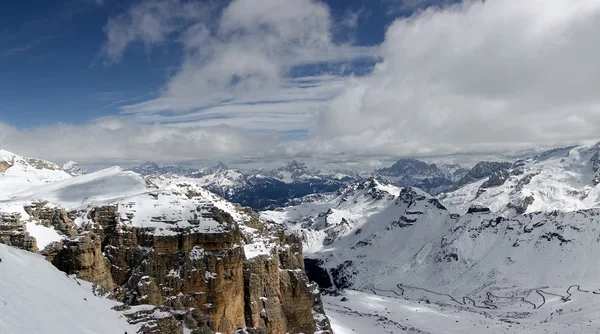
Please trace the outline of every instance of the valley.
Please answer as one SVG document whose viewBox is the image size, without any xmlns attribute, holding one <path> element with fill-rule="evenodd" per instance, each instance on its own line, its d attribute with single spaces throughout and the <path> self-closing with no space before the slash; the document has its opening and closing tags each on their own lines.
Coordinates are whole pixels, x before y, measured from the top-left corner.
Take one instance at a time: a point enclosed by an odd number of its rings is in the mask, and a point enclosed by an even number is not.
<svg viewBox="0 0 600 334">
<path fill-rule="evenodd" d="M 477 333 L 484 327 L 490 333 L 524 332 L 595 333 L 600 325 L 594 314 L 600 307 L 600 262 L 593 254 L 600 252 L 600 208 L 596 208 L 595 163 L 599 145 L 557 150 L 511 164 L 479 164 L 456 179 L 456 190 L 434 196 L 417 188 L 399 185 L 377 173 L 344 178 L 333 191 L 326 187 L 259 213 L 230 202 L 207 189 L 217 184 L 222 189 L 245 189 L 246 180 L 258 177 L 251 172 L 228 169 L 222 165 L 204 172 L 171 167 L 165 173 L 145 167 L 145 175 L 115 167 L 85 174 L 71 162 L 70 174 L 57 165 L 3 151 L 4 167 L 0 185 L 4 191 L 0 201 L 2 243 L 38 254 L 71 277 L 90 281 L 92 297 L 116 304 L 121 311 L 113 311 L 121 323 L 145 334 L 160 326 L 160 333 L 201 332 L 228 332 L 251 327 L 272 332 L 344 333 L 370 331 L 374 333 Z M 285 168 L 263 173 L 292 187 L 304 179 L 331 178 L 330 174 L 312 171 L 296 161 Z M 576 199 L 563 190 L 575 187 L 573 180 L 578 179 L 587 197 Z M 521 212 L 511 205 L 526 193 L 534 200 Z M 528 175 L 544 175 L 545 184 Z M 506 175 L 504 182 L 491 181 L 498 175 Z M 485 189 L 472 199 L 473 188 Z M 488 206 L 495 193 L 504 194 Z M 147 313 L 131 312 L 141 307 Z M 158 319 L 147 314 L 164 314 Z M 452 205 L 463 198 L 465 204 Z M 555 206 L 544 206 L 550 200 Z"/>
</svg>

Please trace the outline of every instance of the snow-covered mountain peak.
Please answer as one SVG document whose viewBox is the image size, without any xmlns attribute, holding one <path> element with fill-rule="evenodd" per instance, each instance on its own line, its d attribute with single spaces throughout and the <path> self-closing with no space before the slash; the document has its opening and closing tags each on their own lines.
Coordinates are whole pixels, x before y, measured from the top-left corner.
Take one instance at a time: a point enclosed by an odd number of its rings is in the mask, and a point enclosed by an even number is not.
<svg viewBox="0 0 600 334">
<path fill-rule="evenodd" d="M 23 157 L 8 151 L 0 150 L 0 199 L 6 197 L 15 192 L 24 190 L 33 186 L 50 183 L 71 178 L 72 176 L 63 170 L 57 165 L 47 161 L 39 159 Z"/>
<path fill-rule="evenodd" d="M 17 155 L 9 151 L 2 149 L 0 149 L 0 161 L 12 161 Z"/>
<path fill-rule="evenodd" d="M 509 214 L 517 214 L 552 210 L 572 211 L 597 207 L 600 203 L 600 143 L 589 146 L 578 146 L 553 149 L 534 157 L 518 160 L 513 163 L 480 163 L 473 168 L 461 182 L 464 186 L 455 191 L 440 195 L 441 200 L 450 207 L 455 207 L 460 212 L 466 212 L 471 205 L 481 205 L 489 208 L 493 211 Z"/>
<path fill-rule="evenodd" d="M 78 163 L 74 161 L 69 161 L 63 165 L 62 169 L 66 172 L 73 176 L 78 176 L 82 175 L 86 173 L 84 170 L 82 170 Z"/>
<path fill-rule="evenodd" d="M 297 171 L 304 171 L 308 170 L 308 168 L 306 164 L 302 162 L 300 162 L 296 160 L 293 160 L 289 162 L 284 166 L 279 168 L 278 170 L 284 170 L 292 172 Z"/>
<path fill-rule="evenodd" d="M 220 160 L 217 164 L 209 168 L 209 172 L 212 173 L 216 173 L 230 170 L 230 168 L 222 162 Z"/>
<path fill-rule="evenodd" d="M 450 190 L 454 188 L 456 182 L 462 178 L 466 174 L 467 170 L 457 165 L 443 165 L 439 167 L 435 164 L 431 164 L 415 159 L 404 158 L 399 160 L 390 167 L 377 170 L 374 173 L 394 183 L 399 186 L 408 187 L 417 187 L 426 191 L 432 194 L 437 194 L 441 192 Z"/>
<path fill-rule="evenodd" d="M 384 180 L 371 177 L 364 181 L 352 183 L 344 187 L 337 192 L 340 195 L 342 200 L 350 197 L 359 195 L 370 196 L 374 199 L 382 199 L 386 197 L 393 197 L 398 196 L 401 188 L 395 186 L 389 182 Z"/>
</svg>

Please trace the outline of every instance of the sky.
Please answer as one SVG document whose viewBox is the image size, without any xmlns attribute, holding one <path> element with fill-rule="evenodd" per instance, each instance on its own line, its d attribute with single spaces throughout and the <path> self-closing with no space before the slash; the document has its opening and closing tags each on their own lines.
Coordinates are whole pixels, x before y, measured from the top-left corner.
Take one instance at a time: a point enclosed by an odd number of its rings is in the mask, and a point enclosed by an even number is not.
<svg viewBox="0 0 600 334">
<path fill-rule="evenodd" d="M 0 3 L 0 148 L 61 163 L 72 159 L 85 164 L 133 163 L 146 160 L 195 164 L 219 160 L 235 165 L 267 164 L 296 159 L 331 165 L 370 168 L 403 157 L 467 163 L 478 159 L 510 157 L 551 147 L 597 141 L 600 133 L 600 62 L 600 36 L 600 3 L 596 0 L 335 0 L 136 0 L 25 0 Z"/>
</svg>

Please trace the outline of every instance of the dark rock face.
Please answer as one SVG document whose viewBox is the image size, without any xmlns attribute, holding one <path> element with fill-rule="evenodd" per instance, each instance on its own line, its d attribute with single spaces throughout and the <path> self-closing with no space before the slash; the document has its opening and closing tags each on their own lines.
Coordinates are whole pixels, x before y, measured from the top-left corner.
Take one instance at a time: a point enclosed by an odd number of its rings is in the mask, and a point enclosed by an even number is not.
<svg viewBox="0 0 600 334">
<path fill-rule="evenodd" d="M 506 162 L 489 162 L 483 161 L 476 164 L 458 183 L 459 186 L 465 185 L 472 182 L 483 179 L 503 170 L 505 171 L 509 169 L 512 165 L 512 163 Z"/>
<path fill-rule="evenodd" d="M 322 260 L 316 259 L 305 258 L 304 260 L 305 270 L 307 275 L 310 280 L 318 284 L 320 288 L 325 290 L 333 288 L 333 286 L 330 275 L 328 274 L 326 269 L 323 268 L 323 264 Z"/>
<path fill-rule="evenodd" d="M 348 260 L 334 268 L 331 269 L 331 274 L 335 287 L 340 290 L 347 289 L 352 287 L 352 277 L 357 274 L 354 266 L 352 261 Z"/>
<path fill-rule="evenodd" d="M 529 206 L 530 205 L 534 202 L 535 198 L 532 196 L 528 196 L 515 203 L 508 203 L 507 208 L 511 209 L 515 209 L 516 213 L 519 214 L 524 214 Z"/>
<path fill-rule="evenodd" d="M 469 208 L 467 212 L 468 213 L 490 213 L 491 211 L 489 208 L 481 206 L 474 205 L 470 207 Z"/>
<path fill-rule="evenodd" d="M 510 173 L 506 169 L 502 169 L 492 173 L 489 177 L 489 179 L 482 184 L 480 188 L 489 188 L 503 185 L 509 178 L 510 177 Z"/>
<path fill-rule="evenodd" d="M 429 164 L 419 160 L 411 159 L 399 159 L 392 167 L 380 169 L 374 172 L 385 179 L 393 180 L 395 184 L 401 187 L 414 187 L 419 188 L 431 194 L 435 195 L 445 191 L 449 191 L 455 188 L 455 181 L 459 180 L 468 171 L 457 165 L 444 165 L 440 167 L 434 164 Z"/>
</svg>

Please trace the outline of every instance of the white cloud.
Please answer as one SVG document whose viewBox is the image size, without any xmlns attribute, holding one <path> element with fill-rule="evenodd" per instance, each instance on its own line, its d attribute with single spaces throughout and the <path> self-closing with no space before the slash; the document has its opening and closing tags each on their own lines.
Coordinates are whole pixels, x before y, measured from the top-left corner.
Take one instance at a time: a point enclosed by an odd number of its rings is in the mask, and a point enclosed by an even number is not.
<svg viewBox="0 0 600 334">
<path fill-rule="evenodd" d="M 209 6 L 196 2 L 186 2 L 178 0 L 154 0 L 145 1 L 133 6 L 126 12 L 109 20 L 105 28 L 106 35 L 106 43 L 102 49 L 108 62 L 118 62 L 131 42 L 141 41 L 149 48 L 165 42 L 175 33 L 184 28 L 192 22 L 209 19 L 211 12 Z"/>
<path fill-rule="evenodd" d="M 51 161 L 62 162 L 75 159 L 85 162 L 96 161 L 141 161 L 151 159 L 159 162 L 193 160 L 217 160 L 223 157 L 232 157 L 259 156 L 262 150 L 270 149 L 273 142 L 278 142 L 278 137 L 271 135 L 250 135 L 227 126 L 218 126 L 208 127 L 194 123 L 166 124 L 141 124 L 116 118 L 107 118 L 83 126 L 62 124 L 48 125 L 26 130 L 0 123 L 0 140 L 3 148 L 22 155 L 47 159 Z"/>
<path fill-rule="evenodd" d="M 313 127 L 314 140 L 289 147 L 290 155 L 310 151 L 314 154 L 381 155 L 402 155 L 421 156 L 463 153 L 508 152 L 526 148 L 557 145 L 596 139 L 600 132 L 600 96 L 597 92 L 600 82 L 600 44 L 596 43 L 600 24 L 600 2 L 593 0 L 490 0 L 472 1 L 444 9 L 430 9 L 416 16 L 398 20 L 389 27 L 381 50 L 384 60 L 368 77 L 356 79 L 320 116 Z"/>
<path fill-rule="evenodd" d="M 107 37 L 104 52 L 109 61 L 119 61 L 131 43 L 140 42 L 150 48 L 167 42 L 184 50 L 181 65 L 155 98 L 137 103 L 125 102 L 121 115 L 82 126 L 59 125 L 23 130 L 0 124 L 0 138 L 4 147 L 25 154 L 57 159 L 130 159 L 181 160 L 202 158 L 262 161 L 295 157 L 351 164 L 363 164 L 367 161 L 385 161 L 398 156 L 437 157 L 447 161 L 457 156 L 470 162 L 480 156 L 517 155 L 524 150 L 595 140 L 600 132 L 600 96 L 596 91 L 600 84 L 600 44 L 596 43 L 600 24 L 600 3 L 596 0 L 502 0 L 468 1 L 456 6 L 426 10 L 411 17 L 398 19 L 387 30 L 384 43 L 378 49 L 334 44 L 331 34 L 336 25 L 324 3 L 309 0 L 235 0 L 220 10 L 189 1 L 169 0 L 150 0 L 134 6 L 122 15 L 111 20 L 106 27 Z M 369 76 L 352 78 L 333 74 L 290 79 L 289 70 L 321 63 L 342 62 L 376 55 L 384 59 Z M 282 140 L 287 133 L 302 133 L 298 141 Z"/>
<path fill-rule="evenodd" d="M 178 40 L 185 52 L 181 68 L 167 83 L 161 96 L 156 99 L 125 107 L 126 112 L 144 113 L 172 112 L 179 113 L 228 101 L 246 99 L 250 96 L 276 94 L 285 83 L 284 76 L 294 67 L 324 62 L 350 61 L 359 58 L 372 57 L 377 53 L 375 48 L 333 44 L 331 34 L 333 22 L 328 7 L 320 2 L 312 0 L 235 0 L 222 10 L 217 19 L 209 20 L 203 14 L 208 10 L 202 7 L 182 9 L 182 2 L 172 0 L 165 2 L 151 1 L 132 7 L 128 12 L 117 19 L 110 21 L 106 28 L 107 34 L 106 52 L 110 59 L 118 59 L 130 43 L 140 40 L 148 46 L 162 42 L 169 36 Z M 167 24 L 170 22 L 181 22 L 181 24 Z"/>
</svg>

